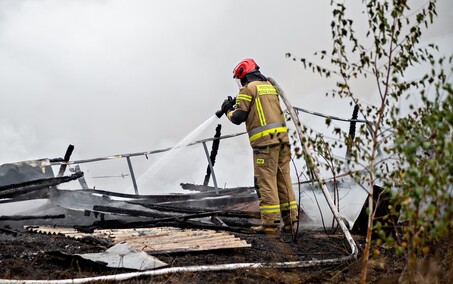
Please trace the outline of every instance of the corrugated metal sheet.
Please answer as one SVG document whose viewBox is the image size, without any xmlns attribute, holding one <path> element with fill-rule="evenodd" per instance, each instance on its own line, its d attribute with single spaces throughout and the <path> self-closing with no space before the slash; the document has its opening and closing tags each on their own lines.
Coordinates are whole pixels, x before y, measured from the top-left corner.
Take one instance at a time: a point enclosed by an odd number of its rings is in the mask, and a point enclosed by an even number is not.
<svg viewBox="0 0 453 284">
<path fill-rule="evenodd" d="M 81 257 L 95 262 L 106 264 L 107 267 L 118 268 L 125 268 L 139 270 L 147 270 L 154 269 L 168 265 L 153 256 L 152 256 L 143 251 L 138 250 L 133 248 L 127 243 L 119 243 L 106 250 L 107 251 L 99 253 L 95 253 L 77 254 Z"/>
<path fill-rule="evenodd" d="M 110 238 L 114 244 L 125 242 L 131 246 L 151 254 L 198 251 L 222 249 L 251 247 L 251 245 L 237 237 L 226 232 L 222 232 L 211 230 L 182 229 L 173 227 L 140 228 L 132 229 L 113 229 L 95 230 L 91 234 L 79 232 L 71 228 L 64 228 L 40 226 L 27 227 L 29 231 L 48 234 L 59 234 L 73 238 L 82 238 L 90 236 L 100 238 Z"/>
</svg>

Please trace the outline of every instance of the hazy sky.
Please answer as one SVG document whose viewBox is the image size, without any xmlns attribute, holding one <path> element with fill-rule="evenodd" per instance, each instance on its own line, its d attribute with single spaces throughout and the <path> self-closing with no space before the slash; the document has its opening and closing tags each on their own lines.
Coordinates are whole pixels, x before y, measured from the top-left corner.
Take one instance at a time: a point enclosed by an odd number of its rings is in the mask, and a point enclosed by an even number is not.
<svg viewBox="0 0 453 284">
<path fill-rule="evenodd" d="M 0 164 L 30 159 L 62 157 L 69 143 L 75 145 L 73 160 L 171 147 L 213 115 L 227 95 L 236 95 L 237 87 L 232 78 L 232 69 L 243 58 L 254 57 L 263 73 L 276 79 L 284 88 L 293 105 L 349 118 L 352 109 L 334 103 L 323 95 L 331 89 L 325 82 L 285 57 L 286 51 L 310 59 L 315 51 L 330 48 L 330 1 L 214 1 L 210 0 L 182 1 L 56 0 L 0 0 Z M 251 153 L 246 136 L 222 142 L 218 160 L 217 173 L 220 185 L 253 184 Z M 165 169 L 163 176 L 180 176 L 188 182 L 202 183 L 206 163 L 202 146 L 177 156 L 171 168 Z M 424 39 L 439 43 L 444 50 L 452 52 L 453 4 L 451 0 L 440 0 L 438 10 L 439 17 Z M 126 160 L 115 162 L 123 168 L 113 172 L 101 172 L 111 167 L 101 163 L 99 172 L 87 171 L 86 176 L 128 173 Z M 244 131 L 244 126 L 233 126 L 223 117 L 220 121 L 226 134 Z M 134 159 L 139 174 L 149 167 L 154 157 Z M 199 138 L 212 137 L 217 123 L 213 123 Z M 315 121 L 310 117 L 304 117 L 306 123 L 323 124 L 322 120 Z M 359 10 L 353 10 L 357 17 L 361 17 Z M 172 179 L 168 183 L 179 182 Z"/>
</svg>

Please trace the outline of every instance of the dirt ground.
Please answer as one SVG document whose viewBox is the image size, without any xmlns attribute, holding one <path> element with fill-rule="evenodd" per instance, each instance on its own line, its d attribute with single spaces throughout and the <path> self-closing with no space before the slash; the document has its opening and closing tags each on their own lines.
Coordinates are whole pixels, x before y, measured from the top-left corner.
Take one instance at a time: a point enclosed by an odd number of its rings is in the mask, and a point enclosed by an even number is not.
<svg viewBox="0 0 453 284">
<path fill-rule="evenodd" d="M 106 268 L 101 265 L 58 253 L 72 254 L 92 252 L 100 252 L 108 248 L 101 244 L 96 244 L 87 240 L 77 240 L 58 235 L 47 235 L 22 231 L 16 234 L 3 230 L 0 234 L 0 279 L 12 279 L 21 280 L 39 279 L 46 280 L 80 278 L 133 272 L 131 270 Z M 251 244 L 251 248 L 219 250 L 205 252 L 158 255 L 159 259 L 167 263 L 171 267 L 235 263 L 301 261 L 333 258 L 350 255 L 350 247 L 340 232 L 328 236 L 322 231 L 302 229 L 296 243 L 292 242 L 290 234 L 283 234 L 281 239 L 273 239 L 261 235 L 232 233 Z M 357 260 L 339 265 L 290 269 L 242 269 L 214 272 L 177 273 L 158 276 L 137 278 L 124 281 L 123 283 L 276 283 L 359 283 L 361 261 L 360 257 L 363 246 L 363 237 L 358 235 L 352 235 L 359 247 L 359 256 Z M 368 283 L 397 283 L 405 267 L 403 259 L 397 257 L 390 251 L 381 251 L 379 257 L 372 259 L 369 266 Z M 438 264 L 446 266 L 443 271 L 448 271 L 451 260 Z M 440 277 L 440 283 L 444 282 Z"/>
</svg>

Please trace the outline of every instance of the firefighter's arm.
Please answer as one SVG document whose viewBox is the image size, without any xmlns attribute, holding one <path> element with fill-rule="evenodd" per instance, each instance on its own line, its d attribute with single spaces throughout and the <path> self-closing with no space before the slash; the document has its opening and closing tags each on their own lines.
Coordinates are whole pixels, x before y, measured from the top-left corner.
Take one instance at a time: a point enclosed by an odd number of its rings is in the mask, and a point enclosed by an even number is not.
<svg viewBox="0 0 453 284">
<path fill-rule="evenodd" d="M 243 88 L 236 98 L 236 103 L 233 108 L 233 109 L 228 112 L 227 111 L 227 116 L 230 121 L 238 125 L 247 120 L 248 115 L 252 98 L 248 93 L 246 88 Z"/>
<path fill-rule="evenodd" d="M 247 120 L 248 114 L 246 111 L 238 109 L 233 109 L 227 113 L 227 116 L 230 121 L 235 124 L 238 125 Z"/>
</svg>

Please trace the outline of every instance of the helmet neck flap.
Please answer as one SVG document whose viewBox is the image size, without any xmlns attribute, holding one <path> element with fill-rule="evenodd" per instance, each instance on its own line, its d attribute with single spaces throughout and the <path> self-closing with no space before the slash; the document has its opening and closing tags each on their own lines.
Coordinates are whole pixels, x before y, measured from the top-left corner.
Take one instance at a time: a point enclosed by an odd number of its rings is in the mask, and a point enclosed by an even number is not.
<svg viewBox="0 0 453 284">
<path fill-rule="evenodd" d="M 243 86 L 244 86 L 251 82 L 256 81 L 267 81 L 267 79 L 263 74 L 262 76 L 261 72 L 257 69 L 253 71 L 248 73 L 241 79 L 240 79 L 242 87 Z"/>
</svg>

